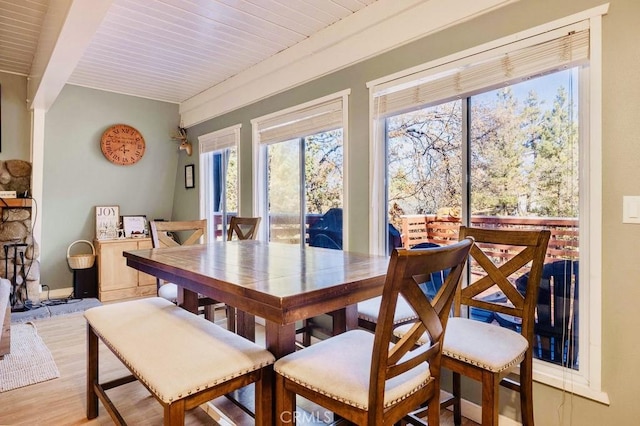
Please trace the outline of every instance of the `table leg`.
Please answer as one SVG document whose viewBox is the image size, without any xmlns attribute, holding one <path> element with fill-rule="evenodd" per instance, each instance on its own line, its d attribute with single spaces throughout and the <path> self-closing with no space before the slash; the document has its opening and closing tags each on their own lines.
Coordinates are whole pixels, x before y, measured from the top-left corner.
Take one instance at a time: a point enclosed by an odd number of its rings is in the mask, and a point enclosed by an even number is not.
<svg viewBox="0 0 640 426">
<path fill-rule="evenodd" d="M 236 333 L 250 340 L 255 342 L 255 316 L 246 312 L 240 310 L 236 310 Z"/>
<path fill-rule="evenodd" d="M 295 323 L 291 324 L 283 325 L 266 320 L 265 329 L 265 338 L 266 348 L 275 356 L 276 360 L 294 352 L 296 348 L 295 341 Z M 273 386 L 272 412 L 276 414 L 276 409 L 275 398 L 276 394 L 275 387 L 275 379 L 272 384 Z"/>
<path fill-rule="evenodd" d="M 334 336 L 349 330 L 358 329 L 358 319 L 357 304 L 352 304 L 354 305 L 349 305 L 343 309 L 339 309 L 330 313 L 332 317 L 333 321 L 333 328 L 332 332 Z"/>
<path fill-rule="evenodd" d="M 266 348 L 278 359 L 295 351 L 295 324 L 291 324 L 283 325 L 266 320 L 265 329 L 265 338 Z"/>
<path fill-rule="evenodd" d="M 187 310 L 193 313 L 198 314 L 198 294 L 182 287 L 178 286 L 178 305 Z"/>
</svg>

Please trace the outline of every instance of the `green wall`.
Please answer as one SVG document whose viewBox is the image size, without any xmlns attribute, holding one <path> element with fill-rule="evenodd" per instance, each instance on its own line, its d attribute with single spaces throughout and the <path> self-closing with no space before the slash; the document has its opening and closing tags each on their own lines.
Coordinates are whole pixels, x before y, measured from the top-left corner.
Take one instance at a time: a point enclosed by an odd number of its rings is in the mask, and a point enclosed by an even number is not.
<svg viewBox="0 0 640 426">
<path fill-rule="evenodd" d="M 640 226 L 622 224 L 622 195 L 640 195 L 640 148 L 638 144 L 637 124 L 640 113 L 640 78 L 637 71 L 640 67 L 640 2 L 636 0 L 611 0 L 609 12 L 603 19 L 603 213 L 603 248 L 602 300 L 594 302 L 602 308 L 602 337 L 603 349 L 602 387 L 612 403 L 608 406 L 539 383 L 534 384 L 534 399 L 536 423 L 540 425 L 572 424 L 577 425 L 616 425 L 635 424 L 638 412 L 636 398 L 640 393 L 640 367 L 637 360 L 640 356 L 640 343 L 633 333 L 640 327 L 640 316 L 634 302 L 640 299 L 640 266 L 637 249 L 640 238 Z M 188 131 L 197 149 L 197 136 L 241 122 L 241 209 L 243 214 L 251 214 L 252 195 L 251 119 L 350 87 L 349 108 L 349 151 L 350 209 L 347 213 L 351 225 L 349 237 L 354 251 L 368 251 L 369 177 L 368 95 L 365 82 L 493 40 L 603 4 L 600 0 L 521 0 L 513 4 L 417 41 L 379 56 L 195 126 Z M 518 400 L 516 394 L 506 391 L 501 394 L 502 414 L 518 418 Z M 197 197 L 189 203 L 174 203 L 174 215 L 197 216 Z M 464 397 L 476 402 L 480 400 L 478 387 L 465 382 Z"/>
<path fill-rule="evenodd" d="M 9 160 L 18 159 L 26 161 L 30 161 L 30 114 L 27 108 L 26 98 L 27 96 L 27 82 L 26 77 L 10 74 L 0 72 L 0 87 L 1 93 L 0 102 L 1 116 L 0 120 L 1 124 L 1 141 L 0 160 L 4 161 Z"/>
<path fill-rule="evenodd" d="M 120 205 L 120 215 L 146 215 L 148 219 L 171 218 L 177 167 L 179 154 L 176 142 L 170 139 L 177 129 L 179 121 L 177 105 L 67 85 L 45 116 L 45 126 L 43 188 L 44 200 L 38 200 L 42 219 L 41 266 L 41 282 L 53 289 L 70 287 L 72 283 L 72 270 L 67 266 L 66 251 L 69 244 L 78 239 L 93 240 L 95 235 L 94 206 L 99 205 Z M 143 158 L 136 164 L 129 166 L 118 166 L 107 161 L 100 150 L 99 142 L 102 134 L 111 124 L 129 124 L 141 132 L 146 141 L 146 150 Z"/>
</svg>

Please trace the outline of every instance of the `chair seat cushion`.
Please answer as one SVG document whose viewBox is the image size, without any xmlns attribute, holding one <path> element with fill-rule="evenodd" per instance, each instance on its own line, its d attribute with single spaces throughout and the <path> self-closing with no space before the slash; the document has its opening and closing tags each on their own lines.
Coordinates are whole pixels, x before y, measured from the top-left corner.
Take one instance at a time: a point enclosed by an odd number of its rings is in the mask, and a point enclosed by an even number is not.
<svg viewBox="0 0 640 426">
<path fill-rule="evenodd" d="M 176 284 L 168 282 L 170 283 L 163 283 L 158 290 L 158 296 L 177 304 L 177 299 L 178 287 Z M 206 296 L 198 294 L 198 299 L 206 299 Z M 213 304 L 218 302 L 212 301 Z"/>
<path fill-rule="evenodd" d="M 499 373 L 518 365 L 523 359 L 529 343 L 521 334 L 502 327 L 465 318 L 454 317 L 449 319 L 444 338 L 443 355 L 455 359 L 474 365 L 495 373 Z"/>
<path fill-rule="evenodd" d="M 279 359 L 274 365 L 274 371 L 294 382 L 336 400 L 366 411 L 368 407 L 369 384 L 374 338 L 374 334 L 361 330 L 353 330 L 330 338 Z M 384 407 L 391 406 L 419 390 L 429 382 L 431 372 L 426 362 L 388 381 L 385 388 Z"/>
<path fill-rule="evenodd" d="M 165 299 L 175 303 L 177 299 L 178 286 L 173 283 L 165 283 L 159 287 L 158 292 L 158 296 Z"/>
<path fill-rule="evenodd" d="M 357 303 L 358 317 L 369 322 L 377 324 L 381 301 L 381 296 L 370 299 Z M 402 324 L 414 320 L 418 318 L 415 312 L 401 294 L 398 298 L 396 309 L 394 316 L 394 324 Z"/>
<path fill-rule="evenodd" d="M 394 336 L 401 338 L 407 333 L 414 324 L 410 323 L 411 324 L 405 324 L 398 327 L 393 330 Z M 431 341 L 429 333 L 425 332 L 417 340 L 416 344 L 421 345 L 430 345 Z"/>
<path fill-rule="evenodd" d="M 187 311 L 162 298 L 157 297 L 105 305 L 85 311 L 85 317 L 96 333 L 102 340 L 149 389 L 163 402 L 168 403 L 258 369 L 275 362 L 274 356 L 264 348 Z"/>
</svg>

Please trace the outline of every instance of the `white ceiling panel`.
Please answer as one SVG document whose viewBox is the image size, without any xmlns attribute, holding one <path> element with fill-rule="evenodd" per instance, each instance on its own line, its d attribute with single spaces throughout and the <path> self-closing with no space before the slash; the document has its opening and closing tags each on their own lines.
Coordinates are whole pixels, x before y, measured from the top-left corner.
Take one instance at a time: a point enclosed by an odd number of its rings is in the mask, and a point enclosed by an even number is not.
<svg viewBox="0 0 640 426">
<path fill-rule="evenodd" d="M 71 84 L 179 103 L 306 39 L 318 31 L 367 6 L 370 1 L 326 0 L 255 0 L 251 1 L 227 0 L 115 0 L 69 80 Z"/>
<path fill-rule="evenodd" d="M 111 0 L 110 6 L 67 81 L 71 84 L 166 101 L 179 103 L 307 39 L 319 31 L 373 3 L 377 0 Z M 58 14 L 61 6 L 88 0 L 0 0 L 0 71 L 30 76 L 48 9 L 55 9 Z"/>
<path fill-rule="evenodd" d="M 181 104 L 181 117 L 188 110 L 195 122 L 218 111 L 210 102 L 220 103 L 223 109 L 245 104 L 246 98 L 257 99 L 368 57 L 374 52 L 384 51 L 448 25 L 518 0 L 339 0 L 0 0 L 0 71 L 30 77 L 27 96 L 28 107 L 48 110 L 66 83 L 74 85 Z M 397 20 L 414 23 L 380 38 L 369 30 L 375 27 L 383 28 L 386 21 Z M 269 77 L 269 84 L 260 83 Z"/>
<path fill-rule="evenodd" d="M 25 75 L 29 74 L 37 45 L 43 22 L 48 6 L 49 0 L 0 0 L 0 70 L 7 72 Z"/>
</svg>

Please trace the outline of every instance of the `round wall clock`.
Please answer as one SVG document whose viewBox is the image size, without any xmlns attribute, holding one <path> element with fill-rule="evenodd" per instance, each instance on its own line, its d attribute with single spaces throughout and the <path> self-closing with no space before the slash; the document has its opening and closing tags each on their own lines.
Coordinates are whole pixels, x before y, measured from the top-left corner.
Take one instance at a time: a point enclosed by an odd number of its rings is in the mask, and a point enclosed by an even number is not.
<svg viewBox="0 0 640 426">
<path fill-rule="evenodd" d="M 136 163 L 143 157 L 145 150 L 145 142 L 143 137 L 139 131 L 129 125 L 121 124 L 117 124 L 110 127 L 103 133 L 100 144 L 102 152 L 106 158 L 114 164 L 123 165 L 131 165 Z"/>
</svg>

